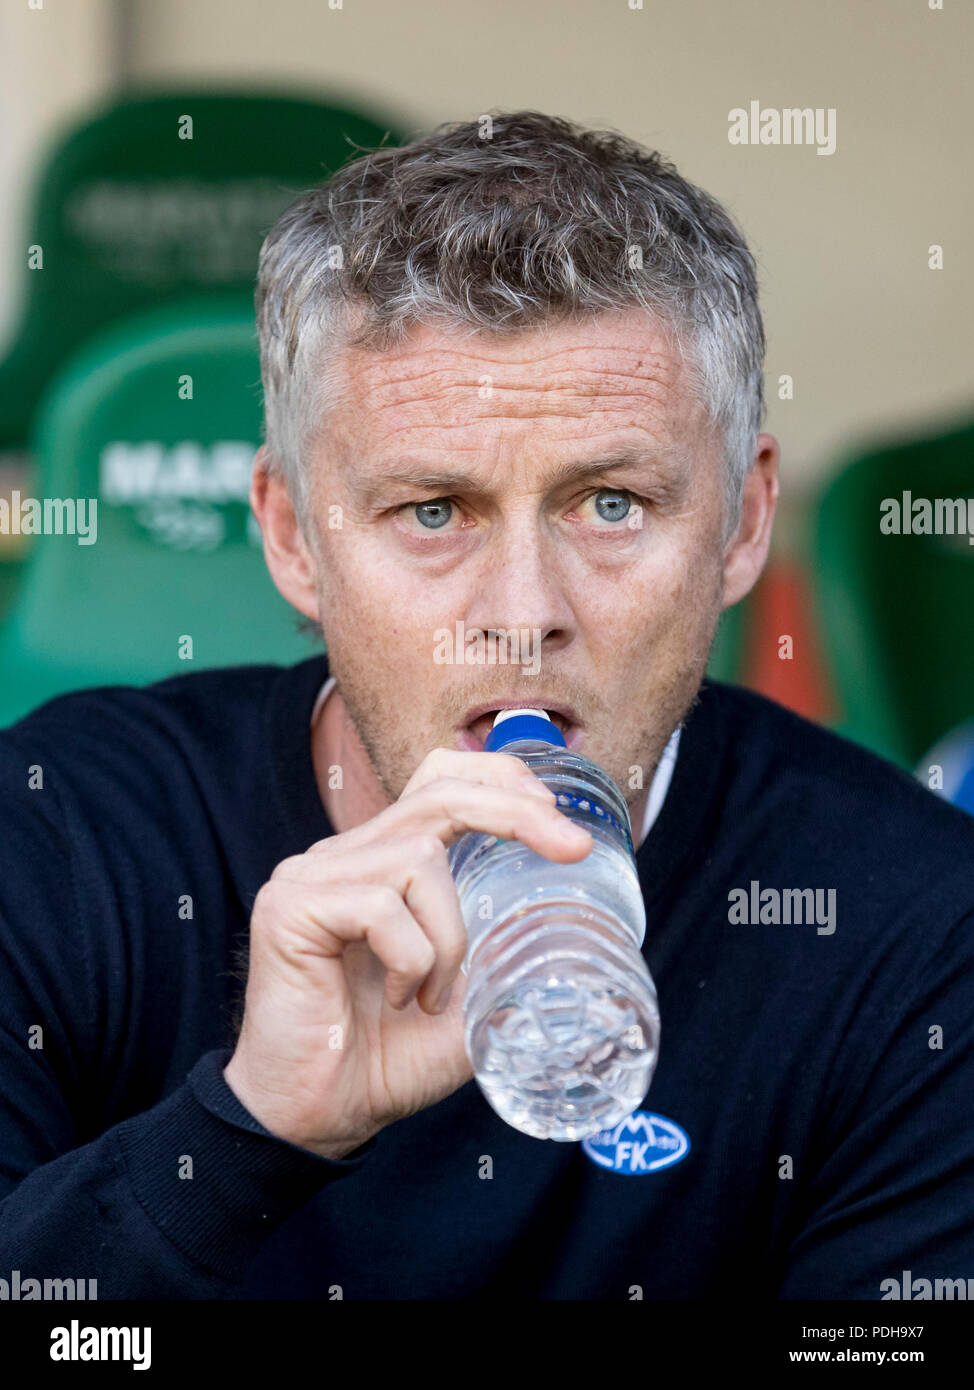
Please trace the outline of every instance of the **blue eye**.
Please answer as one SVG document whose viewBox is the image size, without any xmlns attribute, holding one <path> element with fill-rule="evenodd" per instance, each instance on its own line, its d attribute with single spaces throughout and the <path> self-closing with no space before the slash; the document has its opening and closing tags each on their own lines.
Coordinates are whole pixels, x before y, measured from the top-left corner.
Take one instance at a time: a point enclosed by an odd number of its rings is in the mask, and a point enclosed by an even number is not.
<svg viewBox="0 0 974 1390">
<path fill-rule="evenodd" d="M 414 510 L 418 519 L 422 520 L 421 514 L 425 512 L 430 519 L 430 525 L 425 529 L 439 529 L 447 523 L 452 515 L 452 504 L 449 499 L 435 499 L 430 501 L 414 504 Z"/>
<path fill-rule="evenodd" d="M 595 502 L 600 515 L 607 521 L 625 521 L 631 509 L 631 494 L 613 489 L 602 489 L 597 493 L 591 495 L 598 499 L 606 497 L 613 499 L 606 510 L 602 510 L 603 505 L 601 501 Z"/>
</svg>

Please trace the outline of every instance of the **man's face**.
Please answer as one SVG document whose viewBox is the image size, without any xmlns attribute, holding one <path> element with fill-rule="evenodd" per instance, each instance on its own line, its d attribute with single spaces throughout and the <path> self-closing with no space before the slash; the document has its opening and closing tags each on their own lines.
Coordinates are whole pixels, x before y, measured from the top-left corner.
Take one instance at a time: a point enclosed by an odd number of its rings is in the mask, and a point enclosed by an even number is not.
<svg viewBox="0 0 974 1390">
<path fill-rule="evenodd" d="M 574 713 L 567 741 L 610 772 L 632 806 L 639 803 L 668 736 L 691 704 L 701 681 L 721 606 L 725 474 L 718 439 L 703 427 L 702 412 L 661 332 L 640 311 L 617 313 L 503 340 L 415 328 L 406 344 L 387 353 L 357 351 L 345 354 L 349 400 L 329 414 L 310 470 L 317 604 L 338 688 L 386 796 L 395 801 L 425 755 L 435 746 L 477 747 L 493 721 L 489 715 L 464 736 L 468 713 L 476 704 L 563 705 Z M 455 639 L 458 622 L 469 643 L 491 629 L 521 634 L 521 650 L 499 641 L 466 647 Z M 595 468 L 626 454 L 606 472 Z"/>
</svg>

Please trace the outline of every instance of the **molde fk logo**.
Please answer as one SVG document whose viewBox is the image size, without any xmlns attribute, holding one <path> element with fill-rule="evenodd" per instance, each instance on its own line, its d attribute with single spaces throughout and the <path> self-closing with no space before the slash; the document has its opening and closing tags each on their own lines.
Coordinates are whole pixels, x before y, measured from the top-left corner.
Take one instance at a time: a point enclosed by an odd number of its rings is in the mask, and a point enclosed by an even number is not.
<svg viewBox="0 0 974 1390">
<path fill-rule="evenodd" d="M 582 1141 L 582 1149 L 597 1166 L 619 1174 L 632 1175 L 645 1175 L 675 1164 L 686 1156 L 690 1148 L 690 1140 L 685 1131 L 674 1122 L 658 1114 L 637 1110 L 612 1129 L 601 1131 Z"/>
</svg>

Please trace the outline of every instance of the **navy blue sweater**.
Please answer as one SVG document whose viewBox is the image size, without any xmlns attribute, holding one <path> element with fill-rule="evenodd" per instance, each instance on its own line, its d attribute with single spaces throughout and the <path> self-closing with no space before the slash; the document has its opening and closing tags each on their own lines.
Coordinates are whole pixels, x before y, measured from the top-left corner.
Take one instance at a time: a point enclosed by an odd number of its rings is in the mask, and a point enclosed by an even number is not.
<svg viewBox="0 0 974 1390">
<path fill-rule="evenodd" d="M 234 1041 L 250 908 L 278 861 L 333 833 L 317 792 L 310 755 L 310 713 L 328 664 L 317 656 L 292 668 L 257 666 L 179 676 L 144 689 L 117 687 L 59 697 L 0 735 L 0 1277 L 97 1279 L 97 1297 L 394 1299 L 883 1298 L 888 1280 L 974 1277 L 974 822 L 880 760 L 749 692 L 707 684 L 686 723 L 668 798 L 637 859 L 649 922 L 643 950 L 659 991 L 663 1038 L 652 1088 L 631 1123 L 583 1144 L 535 1141 L 501 1122 L 472 1081 L 436 1105 L 388 1127 L 344 1160 L 324 1160 L 268 1133 L 236 1099 L 221 1075 Z"/>
</svg>

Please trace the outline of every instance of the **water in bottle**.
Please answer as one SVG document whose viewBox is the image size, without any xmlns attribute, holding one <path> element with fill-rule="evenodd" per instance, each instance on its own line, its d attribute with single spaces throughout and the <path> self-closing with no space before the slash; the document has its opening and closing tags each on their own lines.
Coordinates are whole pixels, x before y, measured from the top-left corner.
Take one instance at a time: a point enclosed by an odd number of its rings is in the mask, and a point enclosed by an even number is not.
<svg viewBox="0 0 974 1390">
<path fill-rule="evenodd" d="M 649 1087 L 658 1057 L 659 1021 L 655 987 L 640 949 L 645 934 L 645 910 L 635 865 L 628 808 L 615 782 L 592 761 L 566 748 L 561 732 L 542 710 L 501 710 L 485 743 L 485 750 L 516 754 L 556 795 L 559 810 L 591 833 L 593 846 L 586 858 L 568 864 L 552 861 L 520 842 L 469 831 L 450 847 L 449 858 L 468 934 L 468 950 L 462 967 L 468 978 L 463 1008 L 467 1051 L 477 1080 L 490 1105 L 509 1124 L 533 1137 L 576 1141 L 617 1124 L 639 1106 Z"/>
</svg>

